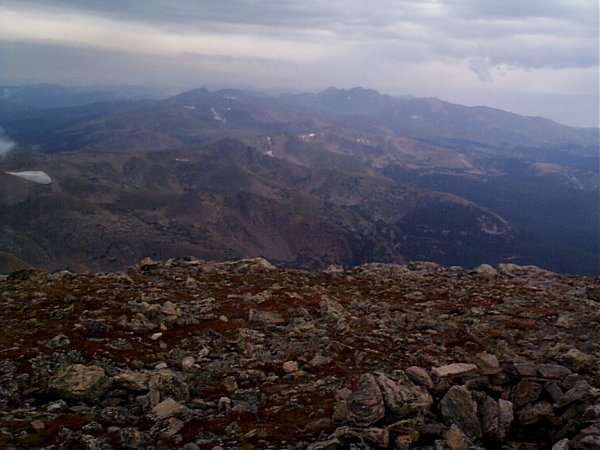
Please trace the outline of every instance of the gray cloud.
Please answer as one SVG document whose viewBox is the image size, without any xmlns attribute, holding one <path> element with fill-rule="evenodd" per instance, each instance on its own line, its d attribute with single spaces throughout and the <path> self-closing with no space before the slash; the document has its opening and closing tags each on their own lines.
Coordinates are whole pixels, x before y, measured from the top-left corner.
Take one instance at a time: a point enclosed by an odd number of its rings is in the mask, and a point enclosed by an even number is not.
<svg viewBox="0 0 600 450">
<path fill-rule="evenodd" d="M 470 70 L 476 74 L 480 81 L 485 82 L 492 82 L 493 80 L 492 76 L 490 72 L 490 65 L 489 58 L 469 58 L 469 66 Z"/>
<path fill-rule="evenodd" d="M 8 153 L 16 147 L 16 143 L 9 138 L 9 137 L 5 135 L 4 131 L 1 127 L 0 130 L 0 158 L 1 158 L 5 157 Z"/>
</svg>

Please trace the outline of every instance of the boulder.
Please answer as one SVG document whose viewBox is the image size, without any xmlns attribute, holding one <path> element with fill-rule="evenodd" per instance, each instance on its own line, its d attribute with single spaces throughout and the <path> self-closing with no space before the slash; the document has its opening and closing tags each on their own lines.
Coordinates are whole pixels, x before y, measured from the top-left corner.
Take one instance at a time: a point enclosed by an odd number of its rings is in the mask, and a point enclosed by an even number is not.
<svg viewBox="0 0 600 450">
<path fill-rule="evenodd" d="M 340 398 L 336 406 L 336 410 L 334 415 L 334 419 L 341 422 L 360 427 L 367 427 L 375 423 L 384 417 L 385 413 L 385 408 L 384 399 L 376 380 L 372 374 L 364 374 L 360 377 L 356 391 L 348 393 L 341 392 Z"/>
<path fill-rule="evenodd" d="M 432 373 L 439 378 L 453 377 L 465 375 L 471 373 L 477 372 L 477 367 L 475 364 L 463 363 L 454 363 L 452 364 L 432 368 Z"/>
<path fill-rule="evenodd" d="M 111 379 L 107 377 L 103 368 L 93 365 L 88 366 L 80 364 L 74 364 L 62 368 L 50 381 L 49 388 L 65 399 L 80 400 L 95 402 L 104 394 L 110 385 Z"/>
<path fill-rule="evenodd" d="M 414 385 L 404 373 L 400 371 L 399 381 L 395 381 L 380 373 L 376 374 L 375 378 L 383 396 L 384 402 L 387 410 L 400 418 L 404 417 L 416 412 L 420 413 L 424 413 L 430 408 L 433 403 L 433 398 L 424 387 Z"/>
<path fill-rule="evenodd" d="M 445 421 L 449 424 L 456 424 L 470 439 L 477 439 L 482 436 L 482 432 L 480 423 L 476 413 L 477 409 L 477 405 L 472 398 L 471 392 L 464 387 L 455 385 L 450 388 L 440 402 L 440 409 Z"/>
</svg>

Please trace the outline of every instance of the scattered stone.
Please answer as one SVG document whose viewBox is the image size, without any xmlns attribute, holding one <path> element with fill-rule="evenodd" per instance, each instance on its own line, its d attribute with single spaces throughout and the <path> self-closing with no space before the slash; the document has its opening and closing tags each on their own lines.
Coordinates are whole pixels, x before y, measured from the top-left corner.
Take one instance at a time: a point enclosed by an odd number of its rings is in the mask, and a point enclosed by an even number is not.
<svg viewBox="0 0 600 450">
<path fill-rule="evenodd" d="M 559 444 L 572 450 L 597 448 L 600 418 L 598 320 L 597 301 L 586 297 L 588 288 L 598 287 L 598 278 L 559 275 L 521 266 L 507 266 L 494 275 L 419 263 L 403 265 L 370 264 L 329 273 L 266 269 L 257 261 L 214 263 L 191 258 L 175 258 L 165 263 L 153 261 L 120 274 L 38 274 L 34 276 L 0 277 L 0 324 L 6 331 L 5 345 L 0 348 L 0 448 L 145 448 L 206 448 L 357 449 L 548 448 Z M 556 325 L 557 313 L 573 319 L 568 329 Z M 71 343 L 60 345 L 66 329 Z M 154 341 L 150 337 L 155 333 L 164 333 Z M 55 338 L 58 346 L 47 345 Z"/>
<path fill-rule="evenodd" d="M 41 431 L 41 430 L 45 429 L 45 423 L 40 420 L 33 420 L 31 423 L 32 428 L 37 431 Z"/>
<path fill-rule="evenodd" d="M 275 312 L 269 311 L 263 311 L 254 309 L 250 309 L 249 314 L 249 320 L 252 322 L 259 322 L 268 325 L 285 325 L 286 321 L 281 314 Z"/>
<path fill-rule="evenodd" d="M 238 385 L 234 376 L 228 376 L 223 380 L 222 385 L 224 389 L 228 394 L 232 394 L 233 393 L 238 389 Z"/>
<path fill-rule="evenodd" d="M 70 345 L 70 340 L 67 336 L 63 334 L 59 334 L 48 341 L 46 345 L 49 347 L 54 348 L 66 347 L 66 346 Z"/>
<path fill-rule="evenodd" d="M 482 264 L 473 269 L 473 273 L 474 273 L 488 277 L 494 277 L 498 275 L 498 271 L 488 264 Z"/>
<path fill-rule="evenodd" d="M 598 302 L 600 302 L 600 287 L 588 287 L 586 292 L 588 300 L 589 299 Z"/>
<path fill-rule="evenodd" d="M 560 314 L 557 320 L 556 321 L 555 325 L 560 328 L 568 329 L 572 328 L 573 324 L 573 318 L 571 315 L 567 314 Z"/>
<path fill-rule="evenodd" d="M 313 368 L 317 368 L 325 366 L 331 363 L 333 358 L 321 355 L 316 355 L 308 362 L 308 366 Z"/>
<path fill-rule="evenodd" d="M 187 371 L 191 369 L 194 365 L 195 361 L 194 357 L 190 356 L 187 356 L 181 359 L 181 366 L 182 370 Z"/>
<path fill-rule="evenodd" d="M 288 361 L 284 362 L 282 367 L 283 369 L 286 373 L 290 373 L 297 372 L 298 370 L 298 363 L 295 361 Z"/>
</svg>

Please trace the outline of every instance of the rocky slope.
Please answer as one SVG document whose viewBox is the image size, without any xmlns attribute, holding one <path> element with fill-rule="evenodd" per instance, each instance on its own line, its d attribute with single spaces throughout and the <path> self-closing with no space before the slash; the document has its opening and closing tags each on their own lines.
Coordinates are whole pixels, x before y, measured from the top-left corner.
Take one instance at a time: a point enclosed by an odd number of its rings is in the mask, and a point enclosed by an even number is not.
<svg viewBox="0 0 600 450">
<path fill-rule="evenodd" d="M 264 259 L 217 263 L 187 257 L 158 263 L 146 258 L 125 273 L 101 274 L 45 273 L 28 269 L 0 278 L 0 444 L 1 448 L 92 449 L 128 448 L 243 449 L 337 449 L 598 448 L 600 440 L 600 278 L 552 274 L 532 266 L 500 265 L 497 269 L 483 265 L 472 271 L 422 262 L 399 265 L 370 264 L 347 269 L 332 266 L 324 271 L 277 270 Z"/>
</svg>

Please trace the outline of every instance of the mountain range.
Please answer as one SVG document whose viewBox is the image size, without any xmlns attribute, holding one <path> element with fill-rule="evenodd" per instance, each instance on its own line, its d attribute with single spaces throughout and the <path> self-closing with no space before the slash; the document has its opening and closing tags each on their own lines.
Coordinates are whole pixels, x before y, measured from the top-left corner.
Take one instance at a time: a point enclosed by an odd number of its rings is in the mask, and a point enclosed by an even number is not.
<svg viewBox="0 0 600 450">
<path fill-rule="evenodd" d="M 316 94 L 289 94 L 274 96 L 232 89 L 213 91 L 197 89 L 160 100 L 99 96 L 90 102 L 51 103 L 49 108 L 13 87 L 0 87 L 6 95 L 0 101 L 0 126 L 16 148 L 0 161 L 0 272 L 33 265 L 49 271 L 66 267 L 76 270 L 118 270 L 148 255 L 159 259 L 187 255 L 219 260 L 263 256 L 279 266 L 315 269 L 332 264 L 353 265 L 375 261 L 431 260 L 447 265 L 473 266 L 482 263 L 512 262 L 538 265 L 558 272 L 599 274 L 598 129 L 575 129 L 541 118 L 526 117 L 486 107 L 467 107 L 432 98 L 394 97 L 363 88 L 326 90 Z M 14 173 L 43 170 L 53 182 L 43 185 Z"/>
</svg>

